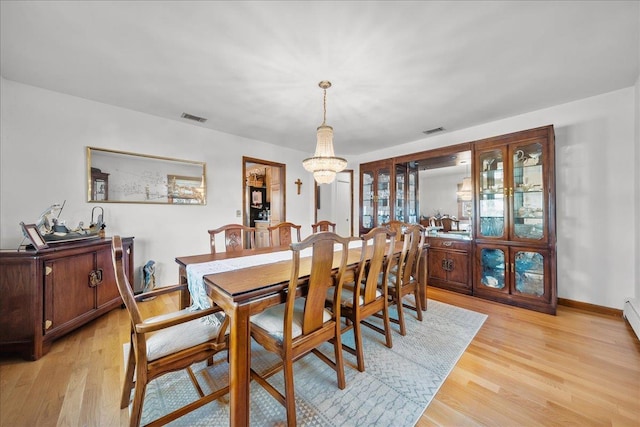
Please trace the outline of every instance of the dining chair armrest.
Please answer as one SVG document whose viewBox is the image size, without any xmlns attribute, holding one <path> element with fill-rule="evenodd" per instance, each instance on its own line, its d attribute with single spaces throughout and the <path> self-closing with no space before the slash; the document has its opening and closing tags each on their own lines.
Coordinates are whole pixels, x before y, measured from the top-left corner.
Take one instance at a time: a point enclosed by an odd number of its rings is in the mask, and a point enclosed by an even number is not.
<svg viewBox="0 0 640 427">
<path fill-rule="evenodd" d="M 187 290 L 188 288 L 187 284 L 183 284 L 179 285 L 173 285 L 160 287 L 148 292 L 143 293 L 139 294 L 134 297 L 137 302 L 141 301 L 152 297 L 169 293 Z"/>
<path fill-rule="evenodd" d="M 177 316 L 160 320 L 144 323 L 135 324 L 135 330 L 139 333 L 147 333 L 156 331 L 204 317 L 221 311 L 220 307 L 216 306 L 211 308 L 189 312 L 185 312 Z"/>
</svg>

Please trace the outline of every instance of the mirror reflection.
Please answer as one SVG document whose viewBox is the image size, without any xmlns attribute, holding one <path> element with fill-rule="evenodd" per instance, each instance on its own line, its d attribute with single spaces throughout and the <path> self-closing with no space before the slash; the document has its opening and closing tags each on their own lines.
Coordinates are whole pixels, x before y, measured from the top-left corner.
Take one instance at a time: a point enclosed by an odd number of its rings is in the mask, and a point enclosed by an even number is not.
<svg viewBox="0 0 640 427">
<path fill-rule="evenodd" d="M 396 165 L 396 190 L 397 200 L 403 193 L 407 199 L 406 203 L 396 200 L 396 218 L 406 222 L 419 222 L 431 231 L 464 234 L 470 234 L 471 230 L 472 200 L 471 159 L 471 150 L 420 159 L 402 164 Z M 406 213 L 398 211 L 398 206 L 407 206 Z M 410 199 L 414 193 L 416 201 Z M 402 191 L 404 186 L 407 186 L 407 191 Z M 417 191 L 411 188 L 417 187 Z M 403 178 L 398 180 L 399 175 Z"/>
<path fill-rule="evenodd" d="M 146 203 L 169 204 L 192 204 L 201 205 L 206 204 L 206 163 L 200 162 L 110 150 L 91 147 L 87 147 L 88 195 L 88 202 L 113 203 Z"/>
</svg>

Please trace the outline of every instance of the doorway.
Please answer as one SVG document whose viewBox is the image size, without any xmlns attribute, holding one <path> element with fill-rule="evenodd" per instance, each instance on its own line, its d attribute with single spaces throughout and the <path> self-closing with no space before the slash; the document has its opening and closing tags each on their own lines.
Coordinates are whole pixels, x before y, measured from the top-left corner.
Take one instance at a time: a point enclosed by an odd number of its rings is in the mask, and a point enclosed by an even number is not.
<svg viewBox="0 0 640 427">
<path fill-rule="evenodd" d="M 336 233 L 342 236 L 353 236 L 353 170 L 346 170 L 337 174 L 334 182 L 329 185 L 319 185 L 315 182 L 315 222 L 322 220 L 327 220 L 336 223 Z"/>
<path fill-rule="evenodd" d="M 264 247 L 269 246 L 269 237 L 267 227 L 275 225 L 286 220 L 286 164 L 243 156 L 242 184 L 243 192 L 243 225 L 256 228 L 256 247 Z"/>
</svg>

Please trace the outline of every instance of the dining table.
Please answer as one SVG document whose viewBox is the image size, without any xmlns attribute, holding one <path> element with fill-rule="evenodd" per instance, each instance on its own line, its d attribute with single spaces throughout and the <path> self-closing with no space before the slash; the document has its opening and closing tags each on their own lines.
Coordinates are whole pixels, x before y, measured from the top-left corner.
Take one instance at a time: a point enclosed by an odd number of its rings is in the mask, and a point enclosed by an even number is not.
<svg viewBox="0 0 640 427">
<path fill-rule="evenodd" d="M 230 320 L 229 331 L 229 359 L 230 426 L 249 426 L 251 349 L 250 332 L 250 317 L 271 306 L 284 302 L 286 298 L 285 291 L 290 279 L 292 268 L 292 252 L 289 246 L 249 249 L 227 252 L 176 257 L 176 261 L 179 267 L 179 280 L 181 284 L 188 284 L 190 275 L 189 268 L 198 267 L 197 271 L 204 272 L 202 278 L 208 297 L 223 310 Z M 356 269 L 361 259 L 362 241 L 356 238 L 350 242 L 345 282 L 354 281 Z M 298 292 L 303 295 L 311 268 L 311 258 L 301 253 Z M 422 307 L 426 310 L 426 257 L 420 259 L 418 277 Z M 189 306 L 192 300 L 191 294 L 187 290 L 181 294 L 180 306 L 184 308 Z M 337 271 L 342 251 L 337 250 L 334 256 L 334 267 Z M 399 254 L 402 248 L 402 242 L 396 242 L 394 253 Z M 206 275 L 208 267 L 213 271 L 222 270 Z M 368 249 L 365 259 L 370 259 L 370 251 Z M 225 266 L 220 270 L 220 264 Z"/>
</svg>

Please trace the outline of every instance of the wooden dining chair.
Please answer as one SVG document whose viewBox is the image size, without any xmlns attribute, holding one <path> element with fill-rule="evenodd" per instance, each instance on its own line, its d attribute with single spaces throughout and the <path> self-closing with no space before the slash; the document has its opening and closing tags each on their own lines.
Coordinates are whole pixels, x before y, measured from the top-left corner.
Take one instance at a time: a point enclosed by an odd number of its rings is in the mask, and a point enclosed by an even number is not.
<svg viewBox="0 0 640 427">
<path fill-rule="evenodd" d="M 401 335 L 406 335 L 406 327 L 404 317 L 404 307 L 416 311 L 418 320 L 421 322 L 423 317 L 421 304 L 420 285 L 418 278 L 419 264 L 425 241 L 425 231 L 424 227 L 418 224 L 409 224 L 403 234 L 403 247 L 399 256 L 394 258 L 394 262 L 388 277 L 387 284 L 389 303 L 390 307 L 395 305 L 397 309 L 397 319 L 391 317 L 391 322 L 396 323 L 399 325 Z M 408 304 L 404 298 L 409 295 L 413 295 L 415 300 L 415 305 Z"/>
<path fill-rule="evenodd" d="M 210 237 L 210 249 L 212 254 L 216 254 L 216 244 L 215 242 L 217 234 L 224 233 L 225 247 L 226 252 L 240 251 L 246 249 L 255 249 L 255 228 L 246 226 L 239 224 L 228 224 L 213 230 L 208 230 Z M 249 240 L 245 244 L 245 239 Z"/>
<path fill-rule="evenodd" d="M 292 243 L 297 243 L 301 241 L 301 226 L 290 222 L 282 222 L 276 225 L 268 227 L 269 235 L 269 240 L 270 246 L 288 246 Z M 293 240 L 294 231 L 295 229 L 295 233 L 296 241 Z"/>
<path fill-rule="evenodd" d="M 330 231 L 335 232 L 336 226 L 336 224 L 326 220 L 321 220 L 316 223 L 311 225 L 313 234 L 314 233 L 316 233 L 320 231 Z"/>
<path fill-rule="evenodd" d="M 442 231 L 444 232 L 448 232 L 453 230 L 458 231 L 459 231 L 459 220 L 451 217 L 443 217 L 442 219 L 441 217 Z"/>
<path fill-rule="evenodd" d="M 407 223 L 400 221 L 396 220 L 392 220 L 385 223 L 381 224 L 381 226 L 389 228 L 391 230 L 396 233 L 397 238 L 400 239 L 403 237 L 403 229 L 407 227 Z"/>
<path fill-rule="evenodd" d="M 183 310 L 143 319 L 137 301 L 155 296 L 184 290 L 188 285 L 162 287 L 135 297 L 124 269 L 122 240 L 120 236 L 113 236 L 112 241 L 112 257 L 117 287 L 130 317 L 131 323 L 130 345 L 121 400 L 121 408 L 127 408 L 131 402 L 131 390 L 135 388 L 129 426 L 136 427 L 140 424 L 147 383 L 169 372 L 186 369 L 200 397 L 195 401 L 155 420 L 150 425 L 163 425 L 184 415 L 228 393 L 228 385 L 205 396 L 190 367 L 194 363 L 211 359 L 216 353 L 228 349 L 227 332 L 229 321 L 217 308 L 195 311 Z"/>
<path fill-rule="evenodd" d="M 362 252 L 353 283 L 344 283 L 340 299 L 340 313 L 347 321 L 341 332 L 343 334 L 347 331 L 353 329 L 355 341 L 355 348 L 350 347 L 343 343 L 342 348 L 357 357 L 357 366 L 359 371 L 364 372 L 365 368 L 361 324 L 384 334 L 387 348 L 392 348 L 392 339 L 388 306 L 387 281 L 392 263 L 395 244 L 395 232 L 386 227 L 377 227 L 362 236 Z M 381 318 L 383 324 L 382 328 L 366 320 L 372 316 Z M 327 294 L 327 303 L 332 306 L 335 292 L 335 288 L 331 288 Z M 380 278 L 382 278 L 382 286 L 378 286 Z"/>
<path fill-rule="evenodd" d="M 282 362 L 269 371 L 259 374 L 252 369 L 250 377 L 261 385 L 286 408 L 288 427 L 296 426 L 296 416 L 293 362 L 312 352 L 337 372 L 338 387 L 343 390 L 346 385 L 341 344 L 339 296 L 342 288 L 348 257 L 348 244 L 350 240 L 331 232 L 312 234 L 302 242 L 291 244 L 293 260 L 290 279 L 286 292 L 286 301 L 251 317 L 251 335 L 257 343 L 280 357 Z M 280 370 L 284 370 L 284 395 L 266 380 Z M 334 311 L 325 308 L 325 299 L 328 289 L 335 285 Z M 316 348 L 328 340 L 334 347 L 334 361 Z M 305 297 L 296 295 L 300 277 L 308 275 L 308 283 Z M 341 249 L 341 254 L 338 258 L 338 265 L 334 267 L 334 247 L 337 243 Z M 301 259 L 301 251 L 311 247 L 312 253 L 310 258 Z"/>
</svg>

